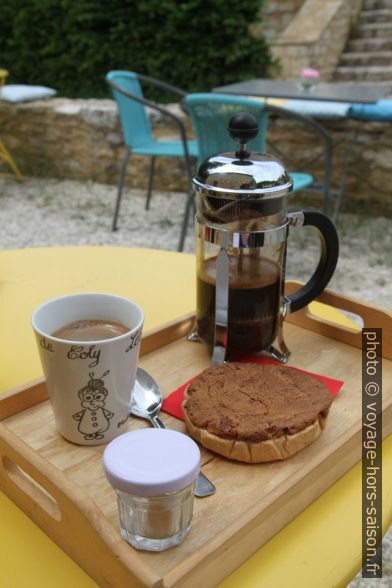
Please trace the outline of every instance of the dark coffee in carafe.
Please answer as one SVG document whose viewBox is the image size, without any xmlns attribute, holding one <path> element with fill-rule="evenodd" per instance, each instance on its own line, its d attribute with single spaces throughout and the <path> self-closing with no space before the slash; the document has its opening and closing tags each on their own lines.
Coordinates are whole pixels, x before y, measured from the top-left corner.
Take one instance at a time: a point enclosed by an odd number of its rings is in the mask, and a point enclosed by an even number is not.
<svg viewBox="0 0 392 588">
<path fill-rule="evenodd" d="M 276 336 L 278 323 L 281 285 L 279 265 L 271 260 L 257 256 L 243 256 L 240 263 L 236 257 L 230 259 L 229 264 L 228 338 L 227 347 L 227 353 L 256 352 L 265 349 L 273 342 Z M 214 345 L 215 321 L 216 269 L 216 257 L 206 261 L 203 268 L 203 273 L 197 277 L 197 330 L 200 337 L 210 345 Z"/>
<path fill-rule="evenodd" d="M 213 348 L 211 358 L 214 364 L 230 360 L 236 352 L 252 353 L 264 350 L 283 363 L 287 361 L 290 352 L 285 343 L 282 328 L 285 315 L 305 307 L 324 290 L 335 269 L 338 256 L 338 239 L 336 230 L 327 216 L 316 211 L 287 211 L 288 195 L 293 186 L 293 181 L 282 162 L 268 154 L 248 149 L 250 140 L 256 139 L 259 121 L 264 121 L 265 110 L 257 108 L 257 117 L 247 112 L 237 112 L 237 105 L 226 100 L 223 109 L 221 98 L 212 96 L 206 107 L 205 95 L 202 101 L 194 94 L 187 97 L 187 108 L 199 127 L 199 115 L 207 129 L 212 119 L 211 113 L 220 112 L 215 118 L 220 127 L 209 134 L 217 139 L 217 149 L 211 150 L 213 154 L 202 162 L 193 181 L 196 193 L 197 330 L 189 336 L 192 341 L 198 335 Z M 308 282 L 291 295 L 283 296 L 287 240 L 290 227 L 314 226 L 319 230 L 321 247 L 320 261 Z M 224 145 L 227 130 L 232 138 L 226 146 L 238 141 L 238 147 L 234 151 L 221 150 L 219 145 Z M 249 107 L 255 109 L 255 105 L 250 102 Z"/>
</svg>

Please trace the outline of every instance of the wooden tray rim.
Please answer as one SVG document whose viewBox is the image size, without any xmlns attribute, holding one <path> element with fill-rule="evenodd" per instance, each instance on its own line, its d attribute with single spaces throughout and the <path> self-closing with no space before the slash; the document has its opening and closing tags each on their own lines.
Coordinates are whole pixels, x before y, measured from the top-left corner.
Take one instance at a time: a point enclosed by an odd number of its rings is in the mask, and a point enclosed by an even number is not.
<svg viewBox="0 0 392 588">
<path fill-rule="evenodd" d="M 71 501 L 82 517 L 86 518 L 94 533 L 100 537 L 115 556 L 119 564 L 124 566 L 134 577 L 138 584 L 152 586 L 166 585 L 165 578 L 159 578 L 156 572 L 139 559 L 137 553 L 124 542 L 97 506 L 78 485 L 67 478 L 65 474 L 45 459 L 0 422 L 0 445 L 6 443 L 8 453 L 11 446 L 10 459 L 16 463 L 20 463 L 23 469 L 60 501 L 65 500 Z M 47 392 L 43 377 L 3 393 L 0 397 L 0 421 L 47 399 Z M 143 337 L 141 355 L 146 354 L 186 335 L 194 323 L 194 312 L 188 314 L 147 332 Z M 358 347 L 358 337 L 362 335 L 314 317 L 305 309 L 287 317 L 290 323 L 322 333 L 325 328 L 334 335 L 333 339 L 342 340 L 342 332 L 345 343 Z M 337 307 L 354 312 L 363 311 L 366 316 L 368 310 L 377 315 L 377 326 L 385 327 L 388 322 L 392 320 L 392 313 L 327 291 L 318 300 L 324 303 L 337 302 Z M 168 585 L 175 585 L 177 581 L 181 581 L 181 574 L 177 568 L 182 568 L 186 574 L 195 559 L 200 563 L 200 553 L 189 557 L 167 575 Z M 243 529 L 244 525 L 243 519 L 240 526 L 232 522 L 221 536 L 215 540 L 221 550 L 226 539 L 231 538 Z M 247 512 L 247 518 L 251 521 L 268 512 L 268 506 L 264 499 Z M 356 439 L 360 433 L 360 425 L 356 425 L 353 433 L 352 428 L 346 431 L 346 438 L 339 450 L 343 458 L 345 445 L 353 442 L 353 434 Z M 23 510 L 38 524 L 30 505 L 24 505 Z M 305 478 L 303 470 L 296 480 L 290 491 Z M 83 562 L 71 552 L 71 557 L 83 567 Z M 278 500 L 290 489 L 282 487 Z M 208 561 L 207 545 L 201 557 Z M 299 285 L 293 282 L 291 287 L 296 289 Z M 0 472 L 6 466 L 0 462 Z M 48 529 L 43 525 L 44 531 L 48 533 Z M 67 551 L 66 547 L 59 543 L 63 549 Z"/>
</svg>

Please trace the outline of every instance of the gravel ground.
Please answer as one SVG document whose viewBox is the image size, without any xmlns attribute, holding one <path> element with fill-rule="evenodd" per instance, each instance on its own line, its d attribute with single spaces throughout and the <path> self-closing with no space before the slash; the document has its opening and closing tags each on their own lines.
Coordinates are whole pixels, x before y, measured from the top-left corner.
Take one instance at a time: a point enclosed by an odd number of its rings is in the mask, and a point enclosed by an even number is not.
<svg viewBox="0 0 392 588">
<path fill-rule="evenodd" d="M 27 178 L 25 182 L 19 184 L 12 178 L 0 178 L 0 208 L 1 223 L 0 246 L 4 249 L 47 246 L 76 245 L 101 245 L 146 247 L 176 250 L 185 200 L 184 194 L 154 192 L 149 212 L 144 210 L 145 192 L 137 190 L 125 190 L 119 221 L 120 231 L 111 232 L 111 223 L 116 193 L 116 187 L 88 182 L 84 183 L 66 180 Z M 338 226 L 340 241 L 340 254 L 338 266 L 328 287 L 338 292 L 392 309 L 392 285 L 391 276 L 392 258 L 390 245 L 392 241 L 392 220 L 384 217 L 363 217 L 350 214 L 342 214 Z M 319 255 L 318 241 L 312 229 L 291 230 L 288 254 L 287 277 L 305 280 L 310 276 Z M 360 574 L 349 584 L 350 588 L 386 588 L 392 586 L 392 528 L 383 541 L 383 579 L 370 581 L 361 578 Z M 184 251 L 190 252 L 194 250 L 193 230 L 190 225 Z"/>
<path fill-rule="evenodd" d="M 183 193 L 154 193 L 149 212 L 144 209 L 144 192 L 139 190 L 125 190 L 119 220 L 120 231 L 111 232 L 111 223 L 116 193 L 116 187 L 89 182 L 84 183 L 66 180 L 28 178 L 24 183 L 18 183 L 11 179 L 0 178 L 0 200 L 2 224 L 0 243 L 1 248 L 15 248 L 64 245 L 99 245 L 151 247 L 176 250 L 185 200 Z M 366 218 L 350 214 L 342 214 L 339 222 L 340 254 L 338 266 L 329 286 L 333 290 L 392 309 L 392 286 L 391 277 L 392 256 L 388 254 L 392 237 L 392 221 L 384 217 Z M 291 231 L 288 257 L 287 276 L 306 280 L 314 268 L 319 251 L 318 240 L 312 228 Z M 193 230 L 190 226 L 184 250 L 190 252 L 194 250 Z"/>
</svg>

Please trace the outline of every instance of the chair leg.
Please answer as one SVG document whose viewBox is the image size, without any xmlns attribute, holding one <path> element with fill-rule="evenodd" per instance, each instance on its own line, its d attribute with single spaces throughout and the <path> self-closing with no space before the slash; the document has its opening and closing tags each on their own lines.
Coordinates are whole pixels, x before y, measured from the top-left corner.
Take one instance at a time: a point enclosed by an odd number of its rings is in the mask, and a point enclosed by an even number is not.
<svg viewBox="0 0 392 588">
<path fill-rule="evenodd" d="M 183 251 L 186 234 L 188 226 L 189 216 L 191 206 L 195 207 L 195 192 L 193 188 L 189 191 L 188 195 L 184 213 L 182 226 L 181 231 L 180 238 L 178 246 L 177 251 L 181 252 Z"/>
<path fill-rule="evenodd" d="M 156 157 L 154 156 L 152 157 L 151 157 L 148 182 L 147 195 L 145 209 L 149 210 L 152 191 L 153 177 L 154 177 L 155 163 Z"/>
<path fill-rule="evenodd" d="M 115 208 L 112 225 L 112 231 L 116 231 L 118 229 L 117 225 L 117 221 L 120 207 L 125 178 L 126 170 L 129 158 L 129 151 L 127 150 L 121 166 L 119 182 L 118 189 L 117 198 Z"/>
<path fill-rule="evenodd" d="M 193 187 L 192 177 L 193 179 L 191 163 L 192 159 L 188 157 L 184 157 L 185 170 L 187 174 L 189 186 L 188 195 L 184 212 L 183 220 L 179 242 L 177 250 L 179 252 L 183 251 L 186 235 L 187 230 L 190 211 L 191 206 L 193 206 L 193 209 L 196 213 L 195 196 L 195 191 Z"/>
<path fill-rule="evenodd" d="M 0 141 L 0 156 L 9 166 L 19 181 L 23 181 L 25 179 L 24 178 L 8 150 L 6 148 L 4 144 Z"/>
<path fill-rule="evenodd" d="M 355 144 L 357 141 L 360 135 L 361 126 L 358 124 L 352 135 L 352 136 L 348 145 L 346 148 L 346 152 L 344 157 L 339 187 L 337 191 L 336 201 L 334 213 L 332 219 L 335 224 L 337 224 L 339 215 L 344 198 L 345 184 L 351 162 L 351 158 L 353 153 Z"/>
<path fill-rule="evenodd" d="M 324 183 L 322 192 L 323 194 L 323 212 L 328 215 L 330 206 L 330 198 L 332 173 L 333 153 L 333 146 L 331 143 L 330 147 L 327 147 L 325 155 L 324 176 Z"/>
</svg>

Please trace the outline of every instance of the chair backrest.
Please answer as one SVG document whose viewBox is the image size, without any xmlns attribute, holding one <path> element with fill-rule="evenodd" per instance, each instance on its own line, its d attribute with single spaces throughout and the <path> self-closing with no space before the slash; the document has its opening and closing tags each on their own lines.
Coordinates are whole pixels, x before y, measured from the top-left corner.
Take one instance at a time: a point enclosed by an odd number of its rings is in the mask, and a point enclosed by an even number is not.
<svg viewBox="0 0 392 588">
<path fill-rule="evenodd" d="M 185 101 L 187 110 L 192 120 L 198 143 L 199 151 L 199 164 L 207 158 L 219 152 L 235 151 L 239 150 L 239 144 L 230 137 L 227 129 L 230 118 L 238 112 L 247 111 L 255 116 L 259 125 L 259 132 L 256 138 L 247 144 L 248 151 L 265 151 L 267 125 L 268 115 L 265 109 L 265 104 L 261 101 L 248 99 L 243 97 L 224 94 L 206 93 L 187 94 Z"/>
<path fill-rule="evenodd" d="M 152 141 L 152 134 L 151 125 L 145 109 L 144 105 L 125 95 L 112 86 L 111 87 L 113 96 L 116 101 L 119 113 L 120 120 L 125 143 L 128 147 L 133 148 L 147 144 Z M 115 70 L 110 72 L 105 76 L 108 83 L 112 82 L 137 97 L 143 99 L 143 93 L 136 73 L 129 71 Z"/>
</svg>

